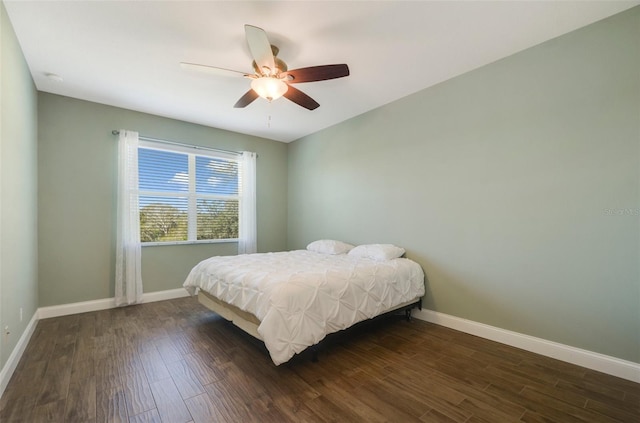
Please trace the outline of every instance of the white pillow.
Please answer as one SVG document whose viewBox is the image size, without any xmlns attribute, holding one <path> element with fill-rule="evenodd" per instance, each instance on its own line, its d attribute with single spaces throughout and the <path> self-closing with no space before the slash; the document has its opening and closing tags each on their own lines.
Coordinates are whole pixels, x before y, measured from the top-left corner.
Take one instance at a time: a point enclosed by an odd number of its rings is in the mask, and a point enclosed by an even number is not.
<svg viewBox="0 0 640 423">
<path fill-rule="evenodd" d="M 340 241 L 332 240 L 319 240 L 312 242 L 307 246 L 307 250 L 319 253 L 335 255 L 340 254 L 345 254 L 355 247 L 354 246 Z"/>
<path fill-rule="evenodd" d="M 368 258 L 379 261 L 385 261 L 400 257 L 405 253 L 404 249 L 391 244 L 369 244 L 365 245 L 360 245 L 350 250 L 348 254 L 353 257 Z"/>
</svg>

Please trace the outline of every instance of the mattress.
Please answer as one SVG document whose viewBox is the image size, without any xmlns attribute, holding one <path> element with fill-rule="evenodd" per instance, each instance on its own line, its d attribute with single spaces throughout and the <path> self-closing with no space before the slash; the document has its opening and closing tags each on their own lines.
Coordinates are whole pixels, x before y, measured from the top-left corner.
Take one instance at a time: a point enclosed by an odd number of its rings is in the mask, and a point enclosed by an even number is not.
<svg viewBox="0 0 640 423">
<path fill-rule="evenodd" d="M 192 295 L 199 289 L 220 300 L 256 317 L 260 323 L 257 330 L 276 365 L 286 362 L 294 355 L 319 342 L 328 334 L 345 329 L 358 322 L 377 316 L 395 308 L 399 305 L 418 299 L 424 295 L 424 273 L 418 264 L 406 258 L 378 261 L 366 258 L 356 258 L 345 254 L 337 255 L 322 254 L 305 250 L 285 252 L 213 257 L 200 262 L 191 271 L 183 285 Z"/>
</svg>

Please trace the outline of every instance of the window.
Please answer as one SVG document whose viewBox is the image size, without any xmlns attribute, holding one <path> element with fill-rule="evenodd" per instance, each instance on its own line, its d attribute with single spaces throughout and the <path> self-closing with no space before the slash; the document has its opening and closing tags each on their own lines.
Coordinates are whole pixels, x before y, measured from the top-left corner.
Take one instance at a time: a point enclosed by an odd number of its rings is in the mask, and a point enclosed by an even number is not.
<svg viewBox="0 0 640 423">
<path fill-rule="evenodd" d="M 237 240 L 239 236 L 240 171 L 239 156 L 200 149 L 140 140 L 138 156 L 140 231 L 141 243 L 204 242 L 214 240 Z"/>
</svg>

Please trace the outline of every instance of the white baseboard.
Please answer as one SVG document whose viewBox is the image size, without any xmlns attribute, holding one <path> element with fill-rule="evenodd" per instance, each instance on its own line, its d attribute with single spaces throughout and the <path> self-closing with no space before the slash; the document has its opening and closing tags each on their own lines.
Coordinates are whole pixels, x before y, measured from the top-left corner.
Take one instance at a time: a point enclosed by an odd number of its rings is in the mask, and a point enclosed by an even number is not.
<svg viewBox="0 0 640 423">
<path fill-rule="evenodd" d="M 499 328 L 434 311 L 424 309 L 411 314 L 416 318 L 463 332 L 501 343 L 549 357 L 615 376 L 635 382 L 640 383 L 640 364 L 593 352 Z"/>
<path fill-rule="evenodd" d="M 102 310 L 109 309 L 116 307 L 114 298 L 106 298 L 104 299 L 96 300 L 67 304 L 54 306 L 42 307 L 38 311 L 38 317 L 42 319 Z M 183 288 L 179 288 L 169 290 L 146 293 L 143 294 L 143 303 L 160 301 L 189 296 L 188 292 Z"/>
<path fill-rule="evenodd" d="M 24 331 L 7 361 L 0 372 L 0 396 L 1 398 L 21 358 L 36 327 L 38 320 L 38 312 L 36 311 Z"/>
<path fill-rule="evenodd" d="M 188 297 L 190 294 L 183 288 L 179 288 L 175 289 L 161 291 L 153 292 L 143 294 L 143 303 L 152 302 L 168 300 L 177 298 Z"/>
</svg>

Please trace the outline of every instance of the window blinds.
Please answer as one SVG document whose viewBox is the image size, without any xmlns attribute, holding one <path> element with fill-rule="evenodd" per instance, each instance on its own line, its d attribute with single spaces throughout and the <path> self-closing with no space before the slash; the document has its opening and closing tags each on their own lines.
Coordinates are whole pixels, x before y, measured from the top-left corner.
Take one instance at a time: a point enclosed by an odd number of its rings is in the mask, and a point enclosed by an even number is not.
<svg viewBox="0 0 640 423">
<path fill-rule="evenodd" d="M 218 152 L 141 140 L 138 153 L 140 229 L 142 243 L 151 243 L 237 239 L 239 223 L 239 188 L 241 184 L 241 174 L 237 156 Z"/>
</svg>

